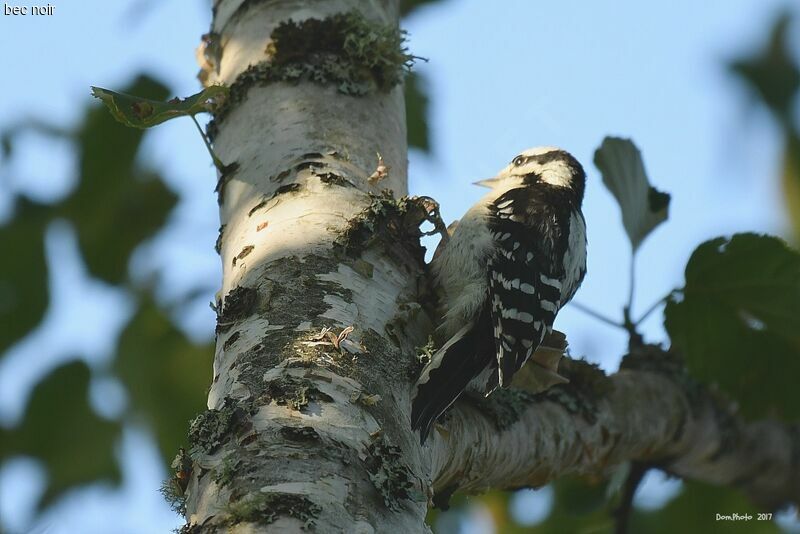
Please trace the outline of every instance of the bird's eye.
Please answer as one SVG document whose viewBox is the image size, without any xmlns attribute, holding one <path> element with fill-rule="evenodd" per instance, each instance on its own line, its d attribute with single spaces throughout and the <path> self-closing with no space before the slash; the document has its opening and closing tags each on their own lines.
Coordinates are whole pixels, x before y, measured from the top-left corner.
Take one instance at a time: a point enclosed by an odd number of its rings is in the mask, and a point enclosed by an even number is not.
<svg viewBox="0 0 800 534">
<path fill-rule="evenodd" d="M 521 166 L 525 163 L 526 159 L 526 158 L 522 156 L 518 156 L 513 159 L 512 163 L 516 166 Z"/>
</svg>

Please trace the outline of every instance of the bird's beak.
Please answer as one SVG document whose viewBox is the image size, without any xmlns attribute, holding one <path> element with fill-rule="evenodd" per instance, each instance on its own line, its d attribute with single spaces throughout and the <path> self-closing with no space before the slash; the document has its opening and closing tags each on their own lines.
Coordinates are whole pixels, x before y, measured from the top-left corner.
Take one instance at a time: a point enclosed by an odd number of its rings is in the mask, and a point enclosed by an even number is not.
<svg viewBox="0 0 800 534">
<path fill-rule="evenodd" d="M 485 179 L 477 181 L 472 183 L 472 185 L 475 185 L 488 188 L 492 188 L 494 184 L 498 179 L 497 177 L 493 177 L 491 178 Z"/>
</svg>

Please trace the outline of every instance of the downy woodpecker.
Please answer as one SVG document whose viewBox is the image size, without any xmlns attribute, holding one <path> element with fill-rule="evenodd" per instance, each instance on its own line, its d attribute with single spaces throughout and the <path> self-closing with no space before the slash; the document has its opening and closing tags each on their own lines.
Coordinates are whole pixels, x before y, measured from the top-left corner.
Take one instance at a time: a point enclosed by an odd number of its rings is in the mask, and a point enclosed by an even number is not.
<svg viewBox="0 0 800 534">
<path fill-rule="evenodd" d="M 585 173 L 579 162 L 567 152 L 553 147 L 541 147 L 523 151 L 495 177 L 475 183 L 491 189 L 460 220 L 449 240 L 432 261 L 431 268 L 442 307 L 442 320 L 436 335 L 443 343 L 421 373 L 412 407 L 412 428 L 420 430 L 421 443 L 425 441 L 437 418 L 467 389 L 488 395 L 499 386 L 509 386 L 514 375 L 533 354 L 553 325 L 557 313 L 575 294 L 586 273 L 586 243 L 585 224 L 581 209 L 585 186 Z"/>
</svg>

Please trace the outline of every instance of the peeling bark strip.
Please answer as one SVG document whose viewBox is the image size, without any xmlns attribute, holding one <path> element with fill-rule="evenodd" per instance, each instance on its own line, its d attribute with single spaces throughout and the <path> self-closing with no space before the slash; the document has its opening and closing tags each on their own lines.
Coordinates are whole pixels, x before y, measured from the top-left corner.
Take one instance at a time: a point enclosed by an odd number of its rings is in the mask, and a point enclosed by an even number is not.
<svg viewBox="0 0 800 534">
<path fill-rule="evenodd" d="M 800 427 L 772 421 L 747 422 L 735 415 L 735 409 L 689 377 L 681 360 L 651 345 L 625 357 L 620 373 L 607 377 L 582 367 L 583 384 L 576 384 L 573 372 L 570 384 L 556 386 L 544 394 L 528 397 L 527 402 L 510 407 L 494 397 L 478 403 L 458 402 L 445 424 L 446 434 L 434 433 L 432 476 L 434 491 L 447 496 L 456 490 L 474 493 L 500 488 L 540 487 L 566 474 L 607 474 L 608 469 L 628 460 L 652 463 L 676 476 L 735 487 L 743 491 L 756 503 L 769 509 L 800 503 Z M 515 421 L 499 433 L 494 419 L 504 412 L 506 421 Z"/>
<path fill-rule="evenodd" d="M 292 20 L 281 22 L 270 34 L 271 39 L 265 50 L 269 59 L 253 65 L 239 75 L 231 86 L 230 94 L 215 113 L 214 119 L 208 126 L 208 137 L 213 139 L 221 122 L 225 119 L 231 109 L 240 103 L 251 87 L 278 82 L 296 83 L 303 81 L 334 86 L 340 94 L 361 96 L 373 91 L 387 92 L 402 83 L 404 74 L 409 71 L 415 58 L 404 47 L 405 33 L 393 25 L 385 25 L 368 21 L 357 10 L 329 16 L 323 19 L 310 18 L 299 22 Z"/>
</svg>

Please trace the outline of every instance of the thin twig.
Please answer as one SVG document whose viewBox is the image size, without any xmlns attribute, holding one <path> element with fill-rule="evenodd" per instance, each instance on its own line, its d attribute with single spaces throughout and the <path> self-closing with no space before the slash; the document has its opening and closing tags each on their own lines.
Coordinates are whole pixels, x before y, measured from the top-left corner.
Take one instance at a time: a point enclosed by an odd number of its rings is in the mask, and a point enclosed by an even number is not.
<svg viewBox="0 0 800 534">
<path fill-rule="evenodd" d="M 221 172 L 225 172 L 225 166 L 219 158 L 214 153 L 209 140 L 204 131 L 203 131 L 196 118 L 195 115 L 190 115 L 190 116 L 197 128 L 211 157 L 216 168 Z"/>
<path fill-rule="evenodd" d="M 646 312 L 634 323 L 636 326 L 640 325 L 643 321 L 647 319 L 648 316 L 662 305 L 666 303 L 666 302 L 673 293 L 674 292 L 670 292 L 670 293 L 658 300 L 648 308 Z"/>
<path fill-rule="evenodd" d="M 613 320 L 607 317 L 576 301 L 572 301 L 571 304 L 576 308 L 586 314 L 593 317 L 598 320 L 612 326 L 620 328 L 625 329 L 624 325 Z"/>
<path fill-rule="evenodd" d="M 632 312 L 632 306 L 634 297 L 635 283 L 635 260 L 636 256 L 635 251 L 632 250 L 631 253 L 629 269 L 630 282 L 629 283 L 629 292 L 627 304 L 626 308 L 629 314 L 633 313 Z"/>
<path fill-rule="evenodd" d="M 635 250 L 631 250 L 629 269 L 629 291 L 627 304 L 623 310 L 623 326 L 629 334 L 629 348 L 634 348 L 643 344 L 643 338 L 636 328 L 636 324 L 632 319 L 632 307 L 635 293 L 636 263 L 636 259 Z"/>
</svg>

